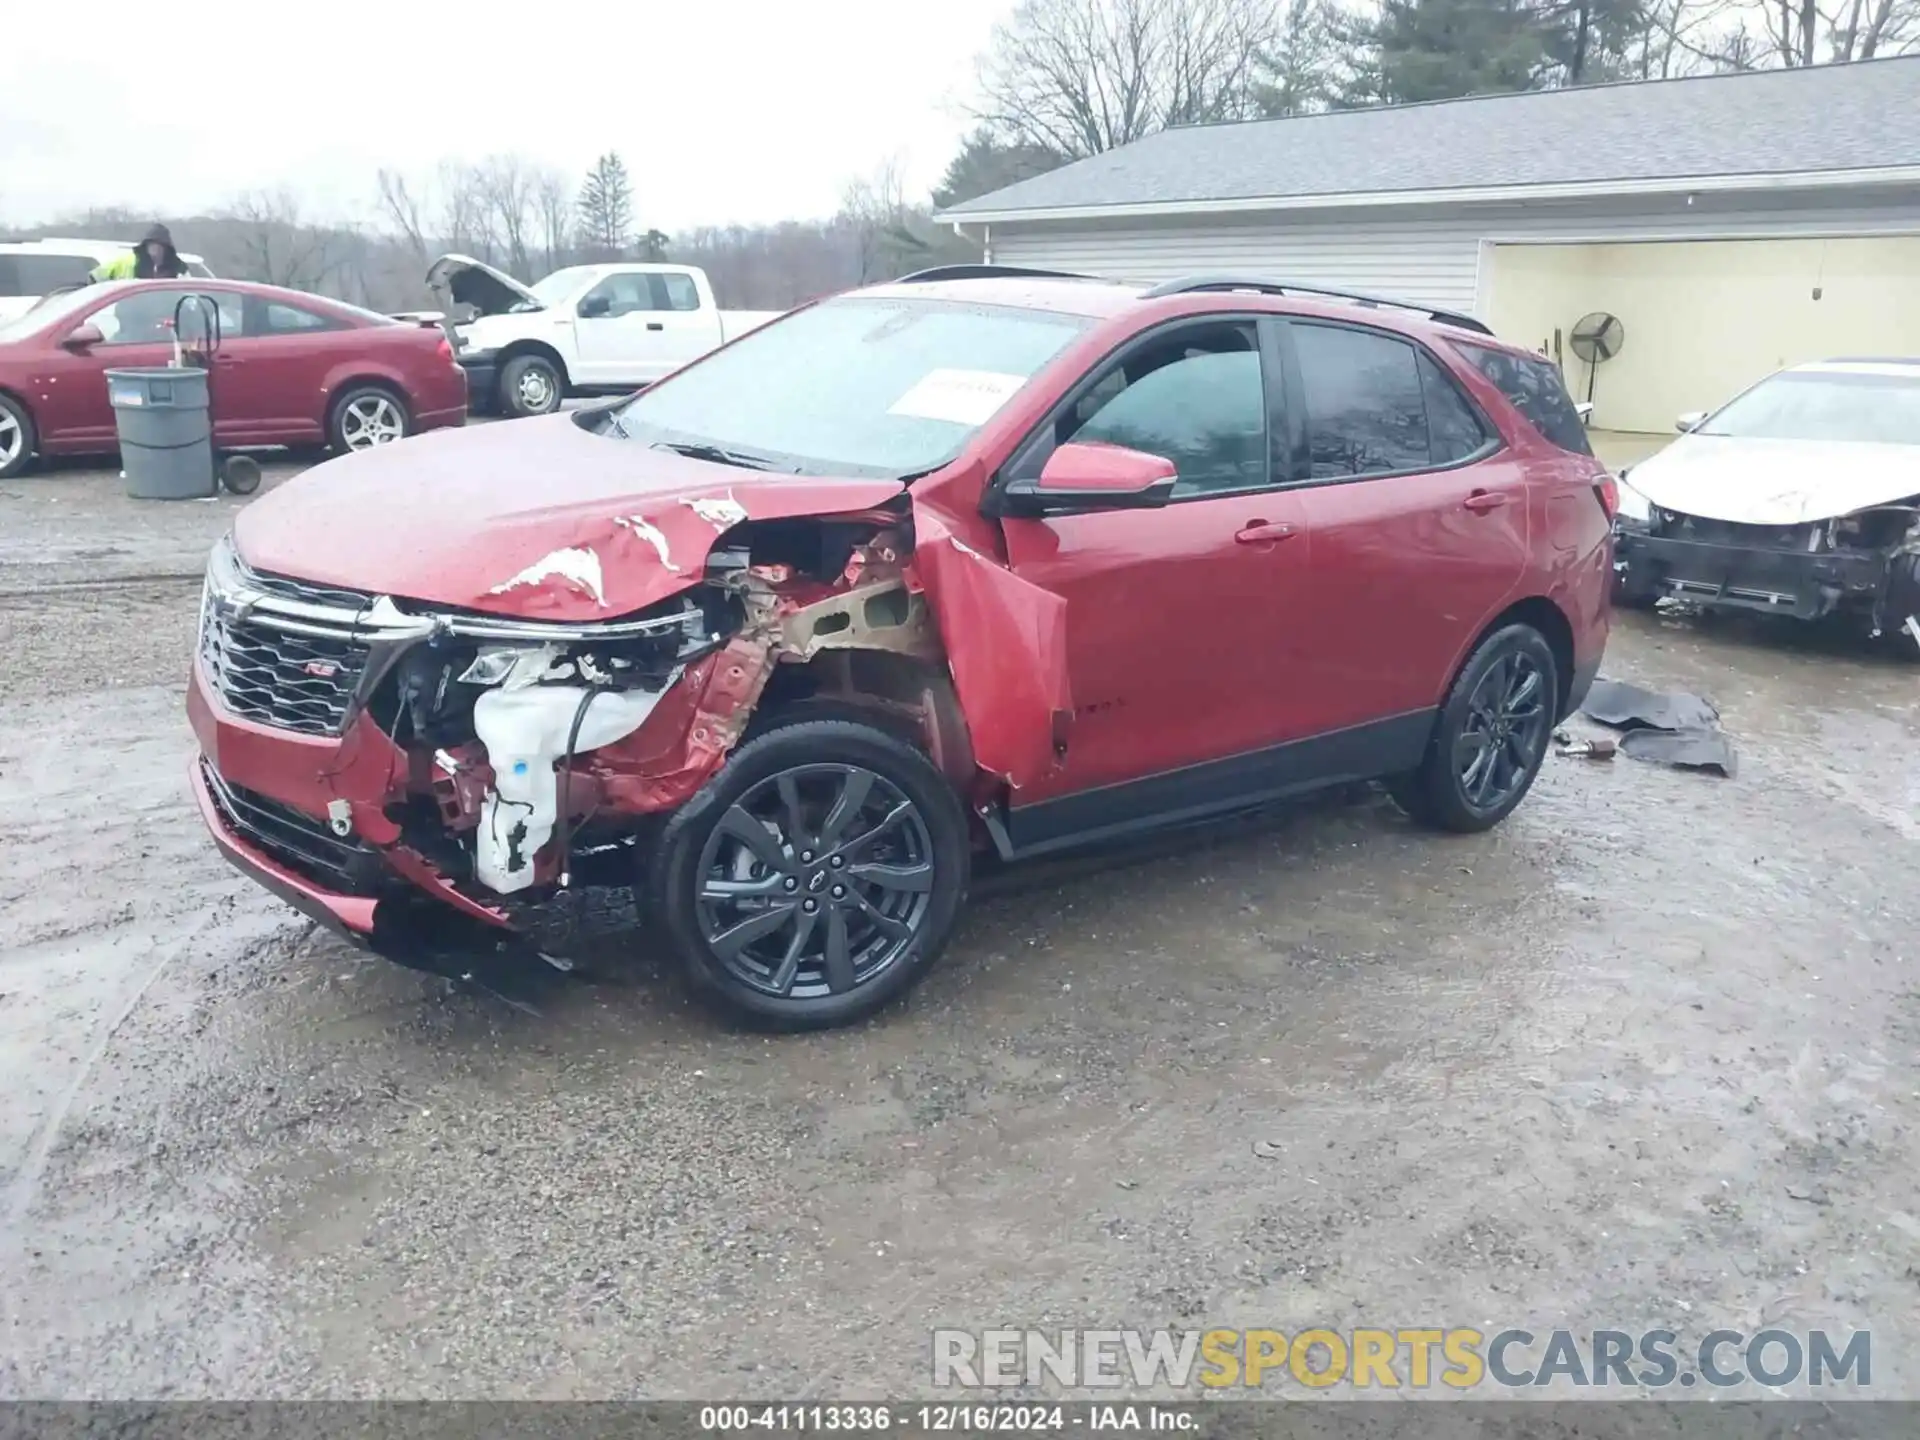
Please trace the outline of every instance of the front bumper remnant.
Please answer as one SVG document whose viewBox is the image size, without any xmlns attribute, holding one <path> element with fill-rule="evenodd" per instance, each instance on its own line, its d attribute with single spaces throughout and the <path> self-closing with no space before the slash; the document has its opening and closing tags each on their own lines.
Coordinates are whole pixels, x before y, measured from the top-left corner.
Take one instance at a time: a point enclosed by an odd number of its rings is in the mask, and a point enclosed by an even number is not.
<svg viewBox="0 0 1920 1440">
<path fill-rule="evenodd" d="M 1709 606 L 1776 613 L 1810 621 L 1858 603 L 1872 604 L 1884 593 L 1889 577 L 1890 556 L 1873 551 L 1805 551 L 1740 546 L 1651 535 L 1641 530 L 1622 528 L 1615 536 L 1616 564 L 1625 590 L 1646 597 L 1673 596 Z"/>
</svg>

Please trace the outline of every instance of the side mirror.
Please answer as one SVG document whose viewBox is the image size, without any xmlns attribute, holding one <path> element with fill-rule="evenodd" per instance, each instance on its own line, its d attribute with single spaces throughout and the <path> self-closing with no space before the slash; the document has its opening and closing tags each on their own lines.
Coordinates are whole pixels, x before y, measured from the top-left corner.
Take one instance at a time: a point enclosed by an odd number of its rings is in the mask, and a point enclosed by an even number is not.
<svg viewBox="0 0 1920 1440">
<path fill-rule="evenodd" d="M 581 318 L 604 318 L 610 313 L 612 304 L 611 297 L 603 295 L 585 297 L 580 303 L 577 311 Z"/>
<path fill-rule="evenodd" d="M 1688 433 L 1697 429 L 1707 418 L 1707 411 L 1694 411 L 1681 414 L 1675 422 L 1676 430 L 1680 433 Z"/>
<path fill-rule="evenodd" d="M 86 350 L 103 342 L 105 337 L 100 329 L 92 323 L 84 323 L 71 330 L 61 343 L 64 348 L 77 352 Z"/>
<path fill-rule="evenodd" d="M 1162 457 L 1106 443 L 1066 443 L 1055 449 L 1036 481 L 1012 482 L 1000 492 L 1001 509 L 1008 515 L 1033 517 L 1056 512 L 1161 508 L 1170 500 L 1178 476 L 1175 464 Z"/>
</svg>

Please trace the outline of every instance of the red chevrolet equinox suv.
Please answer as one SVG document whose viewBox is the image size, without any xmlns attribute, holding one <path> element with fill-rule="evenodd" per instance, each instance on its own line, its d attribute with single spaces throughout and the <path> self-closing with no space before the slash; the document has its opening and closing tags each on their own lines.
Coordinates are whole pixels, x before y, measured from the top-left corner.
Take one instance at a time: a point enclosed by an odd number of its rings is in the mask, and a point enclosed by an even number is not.
<svg viewBox="0 0 1920 1440">
<path fill-rule="evenodd" d="M 978 854 L 1015 860 L 1259 805 L 1330 784 L 1378 778 L 1416 822 L 1461 833 L 1494 826 L 1527 794 L 1557 722 L 1581 701 L 1599 666 L 1609 622 L 1613 482 L 1592 454 L 1557 369 L 1466 317 L 1370 297 L 1227 276 L 1144 287 L 993 265 L 934 270 L 802 307 L 631 397 L 570 413 L 434 434 L 323 463 L 248 507 L 210 560 L 189 707 L 200 748 L 192 779 L 206 823 L 227 859 L 301 911 L 379 954 L 437 969 L 462 925 L 537 966 L 664 944 L 700 993 L 746 1021 L 787 1029 L 846 1024 L 901 995 L 932 966 L 954 926 Z"/>
</svg>

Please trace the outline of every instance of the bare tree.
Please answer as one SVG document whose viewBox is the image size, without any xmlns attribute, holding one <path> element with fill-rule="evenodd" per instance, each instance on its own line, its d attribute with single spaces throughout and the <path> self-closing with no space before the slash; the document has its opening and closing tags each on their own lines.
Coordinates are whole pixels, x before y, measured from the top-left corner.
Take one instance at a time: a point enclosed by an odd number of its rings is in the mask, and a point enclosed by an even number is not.
<svg viewBox="0 0 1920 1440">
<path fill-rule="evenodd" d="M 1842 0 L 1831 8 L 1820 12 L 1827 29 L 1830 60 L 1837 62 L 1865 61 L 1884 55 L 1911 53 L 1920 48 L 1920 0 Z"/>
<path fill-rule="evenodd" d="M 248 192 L 235 201 L 228 218 L 239 226 L 238 239 L 248 278 L 289 288 L 316 291 L 326 289 L 350 259 L 352 232 L 347 227 L 310 224 L 302 220 L 299 204 L 288 190 Z"/>
<path fill-rule="evenodd" d="M 426 198 L 418 195 L 402 173 L 382 168 L 377 176 L 380 211 L 401 239 L 412 251 L 422 268 L 427 263 L 429 250 L 429 217 Z"/>
<path fill-rule="evenodd" d="M 1262 55 L 1274 48 L 1281 31 L 1277 0 L 1023 0 L 1010 18 L 997 27 L 979 66 L 977 117 L 1008 138 L 1075 158 L 1125 145 L 1167 126 L 1244 117 L 1259 113 L 1258 86 Z"/>
<path fill-rule="evenodd" d="M 438 228 L 445 244 L 452 250 L 490 261 L 494 258 L 494 248 L 481 177 L 475 168 L 460 161 L 446 159 L 438 168 L 435 187 L 439 203 Z"/>
<path fill-rule="evenodd" d="M 499 239 L 506 268 L 520 280 L 533 280 L 531 245 L 538 222 L 535 206 L 535 175 L 517 155 L 496 155 L 488 157 L 476 170 L 476 184 L 490 232 Z"/>
<path fill-rule="evenodd" d="M 538 219 L 546 272 L 550 273 L 568 263 L 573 227 L 573 205 L 567 181 L 559 171 L 547 166 L 540 170 L 533 181 L 533 203 Z"/>
<path fill-rule="evenodd" d="M 879 277 L 887 266 L 889 249 L 899 247 L 901 235 L 906 235 L 910 244 L 915 242 L 906 228 L 907 204 L 900 163 L 893 157 L 868 176 L 852 181 L 843 189 L 840 217 L 852 234 L 856 248 L 857 282 L 863 284 Z"/>
</svg>

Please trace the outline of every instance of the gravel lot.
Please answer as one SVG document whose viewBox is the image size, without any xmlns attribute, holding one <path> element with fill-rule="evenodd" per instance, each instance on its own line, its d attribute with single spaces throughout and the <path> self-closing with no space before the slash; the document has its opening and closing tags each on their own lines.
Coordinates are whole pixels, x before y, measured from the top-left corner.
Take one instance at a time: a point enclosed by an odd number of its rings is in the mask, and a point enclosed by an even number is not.
<svg viewBox="0 0 1920 1440">
<path fill-rule="evenodd" d="M 1913 978 L 1916 666 L 1835 636 L 1724 622 L 1621 620 L 1606 673 L 1714 698 L 1742 750 L 1738 780 L 1552 757 L 1533 796 L 1497 834 L 1449 841 L 1414 832 L 1378 796 L 1350 796 L 1129 853 L 990 879 L 944 965 L 907 1006 L 856 1032 L 781 1041 L 728 1033 L 686 1005 L 663 973 L 610 989 L 536 976 L 511 1003 L 354 955 L 222 866 L 189 807 L 182 694 L 202 557 L 240 502 L 132 503 L 110 473 L 68 470 L 0 487 L 0 1396 L 906 1396 L 926 1393 L 928 1326 L 1365 1325 L 1654 1328 L 1872 1327 L 1874 1394 L 1920 1398 L 1919 987 Z"/>
</svg>

